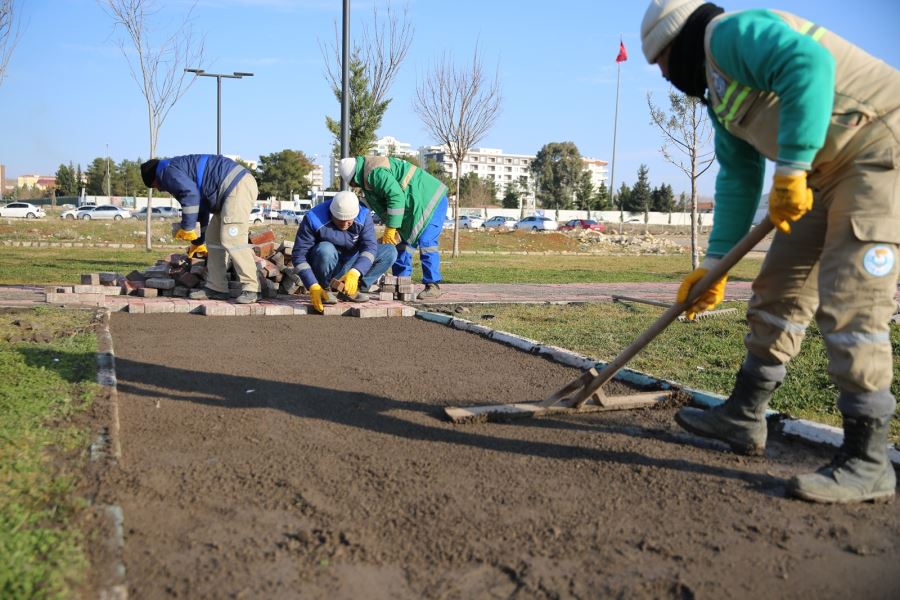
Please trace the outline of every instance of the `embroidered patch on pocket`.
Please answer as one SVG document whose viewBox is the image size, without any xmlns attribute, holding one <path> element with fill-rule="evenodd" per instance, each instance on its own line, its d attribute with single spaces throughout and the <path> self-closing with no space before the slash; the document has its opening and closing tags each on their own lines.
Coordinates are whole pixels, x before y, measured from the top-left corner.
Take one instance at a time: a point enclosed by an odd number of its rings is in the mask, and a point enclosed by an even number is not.
<svg viewBox="0 0 900 600">
<path fill-rule="evenodd" d="M 228 228 L 227 233 L 230 237 L 234 237 L 238 235 L 239 231 L 239 227 L 235 226 L 232 226 Z"/>
<path fill-rule="evenodd" d="M 866 252 L 863 258 L 863 264 L 866 271 L 870 274 L 876 277 L 882 277 L 892 272 L 895 260 L 893 249 L 887 246 L 879 245 L 871 248 Z"/>
</svg>

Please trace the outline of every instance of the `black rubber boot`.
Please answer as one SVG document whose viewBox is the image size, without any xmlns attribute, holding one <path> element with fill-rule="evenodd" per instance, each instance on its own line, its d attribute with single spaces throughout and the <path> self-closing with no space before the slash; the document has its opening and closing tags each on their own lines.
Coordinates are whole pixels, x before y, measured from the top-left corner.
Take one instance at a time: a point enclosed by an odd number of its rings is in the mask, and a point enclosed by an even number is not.
<svg viewBox="0 0 900 600">
<path fill-rule="evenodd" d="M 767 426 L 765 414 L 770 399 L 781 383 L 756 378 L 742 370 L 738 372 L 733 391 L 725 403 L 707 410 L 690 407 L 683 408 L 676 413 L 675 421 L 686 430 L 699 436 L 716 439 L 727 443 L 733 451 L 740 454 L 757 456 L 763 454 L 767 437 Z"/>
<path fill-rule="evenodd" d="M 823 467 L 814 473 L 804 474 L 793 477 L 788 484 L 788 494 L 812 502 L 827 503 L 890 502 L 895 497 L 896 477 L 893 466 L 887 456 L 887 450 L 890 416 L 879 418 L 851 417 L 844 415 L 844 440 L 842 446 L 830 464 Z"/>
</svg>

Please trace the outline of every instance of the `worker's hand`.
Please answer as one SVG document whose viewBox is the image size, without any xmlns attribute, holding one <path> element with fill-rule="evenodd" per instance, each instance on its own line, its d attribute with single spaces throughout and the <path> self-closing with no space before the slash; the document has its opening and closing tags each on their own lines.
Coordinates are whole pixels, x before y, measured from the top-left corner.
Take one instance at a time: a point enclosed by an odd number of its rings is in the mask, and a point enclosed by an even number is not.
<svg viewBox="0 0 900 600">
<path fill-rule="evenodd" d="M 311 303 L 314 309 L 322 315 L 324 312 L 324 300 L 328 299 L 328 292 L 317 283 L 314 283 L 309 289 Z"/>
<path fill-rule="evenodd" d="M 712 309 L 723 301 L 727 277 L 727 273 L 721 278 L 714 282 L 705 292 L 701 294 L 685 312 L 687 320 L 694 320 L 697 314 Z M 676 298 L 678 303 L 686 302 L 694 285 L 717 263 L 718 259 L 707 257 L 700 266 L 685 277 L 679 288 Z"/>
<path fill-rule="evenodd" d="M 359 279 L 361 275 L 357 269 L 352 268 L 338 280 L 344 282 L 344 287 L 343 292 L 348 296 L 352 297 L 356 295 L 358 290 Z"/>
<path fill-rule="evenodd" d="M 187 256 L 190 258 L 200 258 L 208 256 L 208 251 L 207 247 L 204 242 L 197 245 L 191 244 L 187 250 Z"/>
<path fill-rule="evenodd" d="M 386 227 L 382 238 L 379 243 L 386 244 L 390 244 L 394 245 L 397 243 L 396 238 L 397 230 L 394 228 Z"/>
<path fill-rule="evenodd" d="M 198 234 L 193 230 L 189 231 L 181 228 L 179 228 L 175 235 L 175 239 L 186 241 L 193 241 L 198 238 Z"/>
<path fill-rule="evenodd" d="M 776 168 L 773 185 L 769 199 L 769 217 L 773 224 L 781 231 L 787 235 L 792 231 L 789 222 L 797 221 L 813 207 L 813 193 L 807 186 L 807 175 L 805 171 Z"/>
</svg>

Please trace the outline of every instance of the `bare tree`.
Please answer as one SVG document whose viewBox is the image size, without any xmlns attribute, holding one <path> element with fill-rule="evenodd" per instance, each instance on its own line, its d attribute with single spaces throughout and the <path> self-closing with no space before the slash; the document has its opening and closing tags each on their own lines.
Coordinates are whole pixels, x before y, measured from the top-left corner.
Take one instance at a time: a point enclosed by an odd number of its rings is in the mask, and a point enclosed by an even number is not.
<svg viewBox="0 0 900 600">
<path fill-rule="evenodd" d="M 424 80 L 417 84 L 414 109 L 432 135 L 444 146 L 456 166 L 456 191 L 454 199 L 454 228 L 452 257 L 459 256 L 459 212 L 461 168 L 468 151 L 481 140 L 494 123 L 500 112 L 501 96 L 498 67 L 492 80 L 486 80 L 477 44 L 470 65 L 466 67 L 457 68 L 446 53 Z"/>
<path fill-rule="evenodd" d="M 692 268 L 697 268 L 699 264 L 698 229 L 699 229 L 697 180 L 711 167 L 715 159 L 715 151 L 708 149 L 714 133 L 705 107 L 699 99 L 681 93 L 670 87 L 669 94 L 670 114 L 653 104 L 651 92 L 646 95 L 652 122 L 662 131 L 664 141 L 660 151 L 666 160 L 677 167 L 689 177 L 691 182 L 691 230 Z M 673 156 L 672 148 L 685 155 L 686 159 Z"/>
<path fill-rule="evenodd" d="M 17 12 L 14 0 L 0 0 L 0 84 L 2 84 L 6 74 L 6 69 L 10 58 L 19 38 L 20 32 Z"/>
<path fill-rule="evenodd" d="M 367 152 L 382 119 L 390 99 L 387 95 L 401 65 L 406 57 L 414 35 L 414 28 L 408 17 L 408 7 L 404 7 L 402 14 L 398 14 L 388 1 L 386 8 L 386 17 L 381 17 L 377 4 L 373 4 L 373 14 L 371 26 L 363 26 L 359 44 L 354 42 L 351 52 L 351 70 L 358 68 L 357 79 L 363 86 L 354 86 L 351 80 L 350 99 L 351 111 L 358 111 L 363 114 L 351 114 L 351 147 L 359 150 L 358 146 L 366 146 L 361 152 Z M 339 102 L 342 88 L 342 54 L 341 33 L 335 21 L 333 42 L 327 43 L 319 40 L 319 45 L 325 67 L 325 76 Z M 330 130 L 340 132 L 340 122 L 326 118 Z"/>
<path fill-rule="evenodd" d="M 150 142 L 150 159 L 155 158 L 159 131 L 172 108 L 192 84 L 195 78 L 186 78 L 185 67 L 202 63 L 204 48 L 204 39 L 194 37 L 192 26 L 193 5 L 183 20 L 181 26 L 157 45 L 150 40 L 154 29 L 153 18 L 159 10 L 154 0 L 99 0 L 116 27 L 122 27 L 126 38 L 119 41 L 120 47 L 127 61 L 132 75 L 146 100 Z M 145 244 L 148 251 L 152 249 L 151 218 L 152 188 L 148 192 L 148 209 L 146 213 Z"/>
</svg>

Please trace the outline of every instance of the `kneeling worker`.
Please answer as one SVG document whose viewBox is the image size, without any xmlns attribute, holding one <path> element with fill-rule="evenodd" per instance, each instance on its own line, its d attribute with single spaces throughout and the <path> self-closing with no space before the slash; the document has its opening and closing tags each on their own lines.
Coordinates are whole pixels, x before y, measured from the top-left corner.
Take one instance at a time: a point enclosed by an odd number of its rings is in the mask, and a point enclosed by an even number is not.
<svg viewBox="0 0 900 600">
<path fill-rule="evenodd" d="M 142 181 L 149 187 L 172 194 L 182 206 L 182 215 L 180 228 L 175 235 L 176 239 L 190 242 L 189 256 L 206 251 L 208 255 L 207 265 L 208 273 L 206 287 L 190 293 L 190 299 L 226 299 L 230 297 L 227 277 L 226 252 L 230 256 L 242 286 L 242 293 L 235 301 L 241 304 L 256 303 L 259 298 L 259 285 L 253 251 L 248 242 L 249 214 L 258 195 L 257 183 L 249 171 L 234 161 L 219 155 L 185 155 L 162 160 L 152 159 L 141 164 Z M 198 220 L 200 224 L 200 235 L 194 231 Z"/>
<path fill-rule="evenodd" d="M 368 289 L 396 261 L 397 251 L 394 244 L 377 244 L 371 210 L 361 206 L 355 194 L 348 191 L 341 191 L 332 199 L 316 206 L 306 214 L 299 226 L 292 252 L 293 264 L 304 285 L 309 291 L 313 308 L 320 313 L 324 313 L 324 304 L 334 304 L 337 300 L 329 295 L 328 288 L 332 279 L 337 278 L 344 283 L 341 299 L 357 302 L 369 301 Z"/>
</svg>

